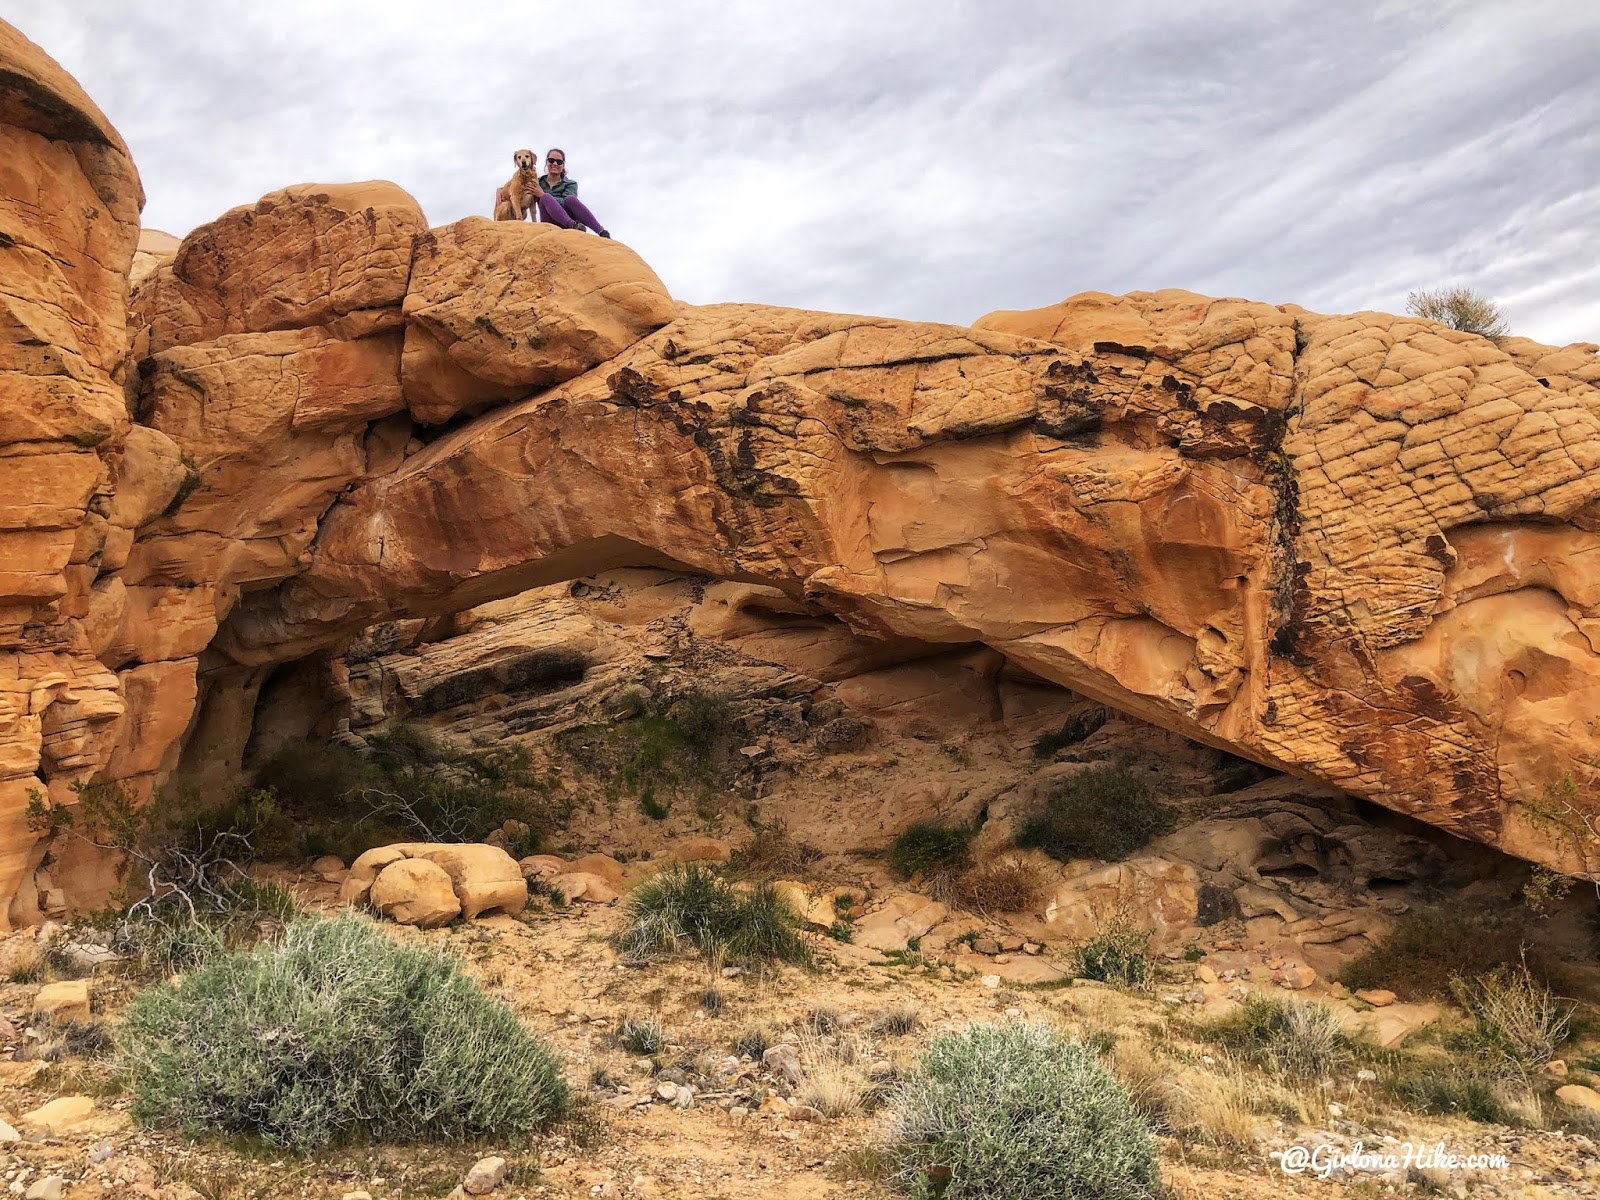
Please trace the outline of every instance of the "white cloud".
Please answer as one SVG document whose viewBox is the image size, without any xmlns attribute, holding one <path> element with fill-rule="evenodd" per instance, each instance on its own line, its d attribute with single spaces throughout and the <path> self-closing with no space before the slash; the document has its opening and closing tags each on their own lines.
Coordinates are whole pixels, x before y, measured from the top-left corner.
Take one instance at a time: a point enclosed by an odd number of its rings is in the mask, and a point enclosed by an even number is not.
<svg viewBox="0 0 1600 1200">
<path fill-rule="evenodd" d="M 414 192 L 435 224 L 486 211 L 517 146 L 566 148 L 588 203 L 688 301 L 747 300 L 964 323 L 989 310 L 1047 304 L 1073 292 L 1177 286 L 1335 311 L 1398 306 L 1413 287 L 1460 281 L 1497 295 L 1518 332 L 1548 340 L 1600 339 L 1600 201 L 1592 171 L 1600 156 L 1600 8 L 1561 1 L 1248 5 L 1217 0 L 1110 5 L 1022 0 L 882 0 L 850 6 L 600 0 L 558 6 L 407 3 L 14 0 L 6 16 L 75 74 L 129 141 L 149 192 L 146 223 L 178 233 L 289 182 L 389 177 Z"/>
</svg>

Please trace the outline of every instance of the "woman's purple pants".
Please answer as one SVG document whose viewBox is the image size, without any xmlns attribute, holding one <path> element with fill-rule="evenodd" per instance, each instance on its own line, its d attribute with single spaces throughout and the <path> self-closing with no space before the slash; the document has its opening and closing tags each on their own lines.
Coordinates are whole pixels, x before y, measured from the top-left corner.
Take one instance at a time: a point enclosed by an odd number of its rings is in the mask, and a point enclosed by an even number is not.
<svg viewBox="0 0 1600 1200">
<path fill-rule="evenodd" d="M 548 191 L 543 191 L 539 198 L 539 207 L 542 220 L 555 224 L 563 228 L 570 228 L 579 221 L 597 234 L 605 229 L 583 202 L 576 196 L 570 196 L 563 199 L 557 198 Z"/>
</svg>

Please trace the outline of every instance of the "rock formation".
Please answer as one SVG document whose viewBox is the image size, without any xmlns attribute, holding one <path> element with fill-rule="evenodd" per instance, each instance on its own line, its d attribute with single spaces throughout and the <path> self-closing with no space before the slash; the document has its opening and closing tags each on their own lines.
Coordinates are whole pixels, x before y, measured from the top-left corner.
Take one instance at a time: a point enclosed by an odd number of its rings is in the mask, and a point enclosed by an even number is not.
<svg viewBox="0 0 1600 1200">
<path fill-rule="evenodd" d="M 1574 873 L 1596 873 L 1594 769 L 1600 737 L 1600 363 L 1594 347 L 1492 341 L 1380 312 L 1340 316 L 1177 292 L 1076 296 L 1045 310 L 995 313 L 966 328 L 743 305 L 681 306 L 626 246 L 549 227 L 469 219 L 431 231 L 415 201 L 394 184 L 297 185 L 225 214 L 172 245 L 138 237 L 139 184 L 124 145 L 72 79 L 9 26 L 0 27 L 0 610 L 0 894 L 24 920 L 53 889 L 24 815 L 31 790 L 68 803 L 73 782 L 117 778 L 146 793 L 188 752 L 239 752 L 261 684 L 275 665 L 329 651 L 372 622 L 452 613 L 535 586 L 625 565 L 692 569 L 814 620 L 837 620 L 854 647 L 982 644 L 1039 675 L 1189 737 L 1343 788 L 1447 829 Z"/>
</svg>

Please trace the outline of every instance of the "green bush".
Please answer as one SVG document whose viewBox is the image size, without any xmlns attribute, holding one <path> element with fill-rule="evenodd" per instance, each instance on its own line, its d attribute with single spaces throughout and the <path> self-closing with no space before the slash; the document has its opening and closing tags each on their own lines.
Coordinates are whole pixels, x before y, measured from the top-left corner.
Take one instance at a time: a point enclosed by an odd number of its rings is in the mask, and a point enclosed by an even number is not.
<svg viewBox="0 0 1600 1200">
<path fill-rule="evenodd" d="M 1459 1116 L 1482 1123 L 1512 1125 L 1520 1123 L 1505 1097 L 1507 1080 L 1480 1064 L 1456 1058 L 1447 1059 L 1403 1059 L 1397 1069 L 1385 1075 L 1382 1086 L 1384 1093 L 1399 1104 L 1424 1114 L 1440 1116 Z"/>
<path fill-rule="evenodd" d="M 975 833 L 968 829 L 931 822 L 917 822 L 905 828 L 894 839 L 889 848 L 888 866 L 899 879 L 909 879 L 917 875 L 928 877 L 956 875 L 971 866 L 970 845 Z"/>
<path fill-rule="evenodd" d="M 739 889 L 701 863 L 671 865 L 634 889 L 627 901 L 629 924 L 616 940 L 620 952 L 631 961 L 642 962 L 693 948 L 713 962 L 759 963 L 774 960 L 802 964 L 812 962 L 812 952 L 800 934 L 802 919 L 768 881 Z"/>
<path fill-rule="evenodd" d="M 365 919 L 348 914 L 333 920 L 305 918 L 290 924 L 280 945 L 263 944 L 216 958 L 185 977 L 180 987 L 159 986 L 136 997 L 117 1035 L 134 1095 L 133 1115 L 147 1123 L 261 1136 L 270 1143 L 306 1150 L 357 1139 L 508 1137 L 531 1132 L 569 1107 L 569 1093 L 556 1060 L 505 1005 L 483 993 L 448 954 L 419 946 L 401 946 Z"/>
<path fill-rule="evenodd" d="M 1149 936 L 1147 931 L 1129 922 L 1116 921 L 1101 929 L 1096 936 L 1074 948 L 1072 974 L 1076 977 L 1134 989 L 1142 988 L 1151 982 L 1152 972 L 1147 953 Z"/>
<path fill-rule="evenodd" d="M 1474 1018 L 1476 1039 L 1482 1047 L 1529 1071 L 1551 1060 L 1571 1032 L 1574 1009 L 1554 996 L 1521 965 L 1515 968 L 1502 967 L 1470 980 L 1458 978 L 1452 981 L 1452 991 L 1459 1004 Z"/>
<path fill-rule="evenodd" d="M 1093 858 L 1111 861 L 1124 859 L 1173 827 L 1174 814 L 1157 800 L 1148 784 L 1124 766 L 1100 764 L 1069 775 L 1051 787 L 1038 809 L 1027 819 L 1017 839 L 1018 846 L 1040 848 L 1055 859 Z"/>
<path fill-rule="evenodd" d="M 644 814 L 658 820 L 670 810 L 672 800 L 682 791 L 702 797 L 710 794 L 722 779 L 718 751 L 725 746 L 731 721 L 730 705 L 724 698 L 696 690 L 686 691 L 673 700 L 660 699 L 641 690 L 631 690 L 617 699 L 611 723 L 592 723 L 565 729 L 555 737 L 556 747 L 602 780 L 611 796 L 625 793 L 636 797 Z"/>
<path fill-rule="evenodd" d="M 886 1151 L 894 1169 L 892 1183 L 916 1197 L 949 1200 L 1016 1200 L 1020 1197 L 1072 1197 L 1078 1200 L 1143 1200 L 1161 1195 L 1156 1145 L 1125 1090 L 1085 1047 L 1039 1025 L 1009 1022 L 969 1027 L 965 1032 L 936 1038 L 918 1064 L 899 1082 L 891 1099 Z"/>
<path fill-rule="evenodd" d="M 1404 1001 L 1453 1000 L 1452 979 L 1483 977 L 1498 969 L 1520 968 L 1524 962 L 1524 926 L 1520 914 L 1481 913 L 1456 909 L 1417 909 L 1401 918 L 1388 936 L 1344 966 L 1338 980 L 1353 990 L 1377 988 L 1391 990 Z M 1536 977 L 1542 976 L 1540 959 L 1528 954 L 1526 964 Z"/>
<path fill-rule="evenodd" d="M 1320 1003 L 1254 995 L 1232 1014 L 1201 1025 L 1197 1031 L 1204 1037 L 1232 1051 L 1236 1056 L 1278 1074 L 1304 1080 L 1322 1079 L 1353 1064 L 1362 1046 L 1346 1032 L 1332 1011 Z"/>
<path fill-rule="evenodd" d="M 543 838 L 558 826 L 563 815 L 551 805 L 523 747 L 509 743 L 489 750 L 463 750 L 414 723 L 403 722 L 367 737 L 367 755 L 334 744 L 297 742 L 283 746 L 255 772 L 254 786 L 270 791 L 285 819 L 282 834 L 268 850 L 274 857 L 296 858 L 335 853 L 349 862 L 370 847 L 400 841 L 476 842 L 510 819 L 528 826 L 528 835 L 507 849 L 517 858 L 537 851 Z"/>
</svg>

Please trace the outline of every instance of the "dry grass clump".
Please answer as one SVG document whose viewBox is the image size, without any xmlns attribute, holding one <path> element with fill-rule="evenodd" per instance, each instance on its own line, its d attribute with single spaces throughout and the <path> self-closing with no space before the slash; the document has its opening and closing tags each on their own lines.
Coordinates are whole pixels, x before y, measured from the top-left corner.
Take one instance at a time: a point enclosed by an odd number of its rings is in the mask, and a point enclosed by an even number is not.
<svg viewBox="0 0 1600 1200">
<path fill-rule="evenodd" d="M 1018 846 L 1039 848 L 1053 858 L 1064 861 L 1082 857 L 1120 862 L 1172 827 L 1175 818 L 1173 812 L 1159 801 L 1148 783 L 1123 765 L 1094 765 L 1056 782 L 1022 827 L 1017 839 Z"/>
<path fill-rule="evenodd" d="M 1320 1080 L 1354 1065 L 1362 1044 L 1343 1029 L 1333 1011 L 1316 1002 L 1254 995 L 1232 1014 L 1197 1026 L 1200 1035 L 1224 1047 L 1242 1059 L 1283 1076 L 1304 1080 Z"/>
<path fill-rule="evenodd" d="M 778 820 L 757 829 L 749 842 L 733 852 L 728 864 L 729 872 L 743 877 L 773 880 L 801 878 L 810 864 L 823 856 L 820 851 L 795 839 L 789 832 L 785 822 Z"/>
<path fill-rule="evenodd" d="M 1048 875 L 1038 864 L 1024 859 L 1002 859 L 967 871 L 955 877 L 948 887 L 949 900 L 958 908 L 980 914 L 1020 912 L 1032 909 L 1043 893 L 1048 882 Z"/>
<path fill-rule="evenodd" d="M 836 1031 L 830 1034 L 801 1033 L 798 1050 L 802 1074 L 796 1095 L 800 1103 L 814 1107 L 830 1118 L 849 1116 L 863 1111 L 875 1097 L 876 1086 L 867 1069 L 875 1055 L 875 1047 L 866 1037 L 854 1031 Z"/>
<path fill-rule="evenodd" d="M 1386 939 L 1345 965 L 1338 979 L 1352 990 L 1384 987 L 1406 1001 L 1454 999 L 1453 979 L 1482 977 L 1500 968 L 1524 967 L 1534 976 L 1543 976 L 1542 963 L 1526 952 L 1523 923 L 1518 915 L 1436 908 L 1416 910 L 1401 918 Z"/>
<path fill-rule="evenodd" d="M 761 882 L 742 892 L 702 863 L 672 865 L 641 884 L 628 897 L 629 926 L 615 939 L 624 958 L 639 963 L 694 949 L 714 963 L 725 961 L 756 964 L 777 961 L 808 965 L 814 960 L 811 950 L 801 934 L 802 920 L 770 883 Z"/>
<path fill-rule="evenodd" d="M 872 1025 L 872 1031 L 880 1036 L 903 1036 L 917 1029 L 921 1024 L 921 1010 L 919 1005 L 908 1001 L 891 1006 Z"/>
</svg>

